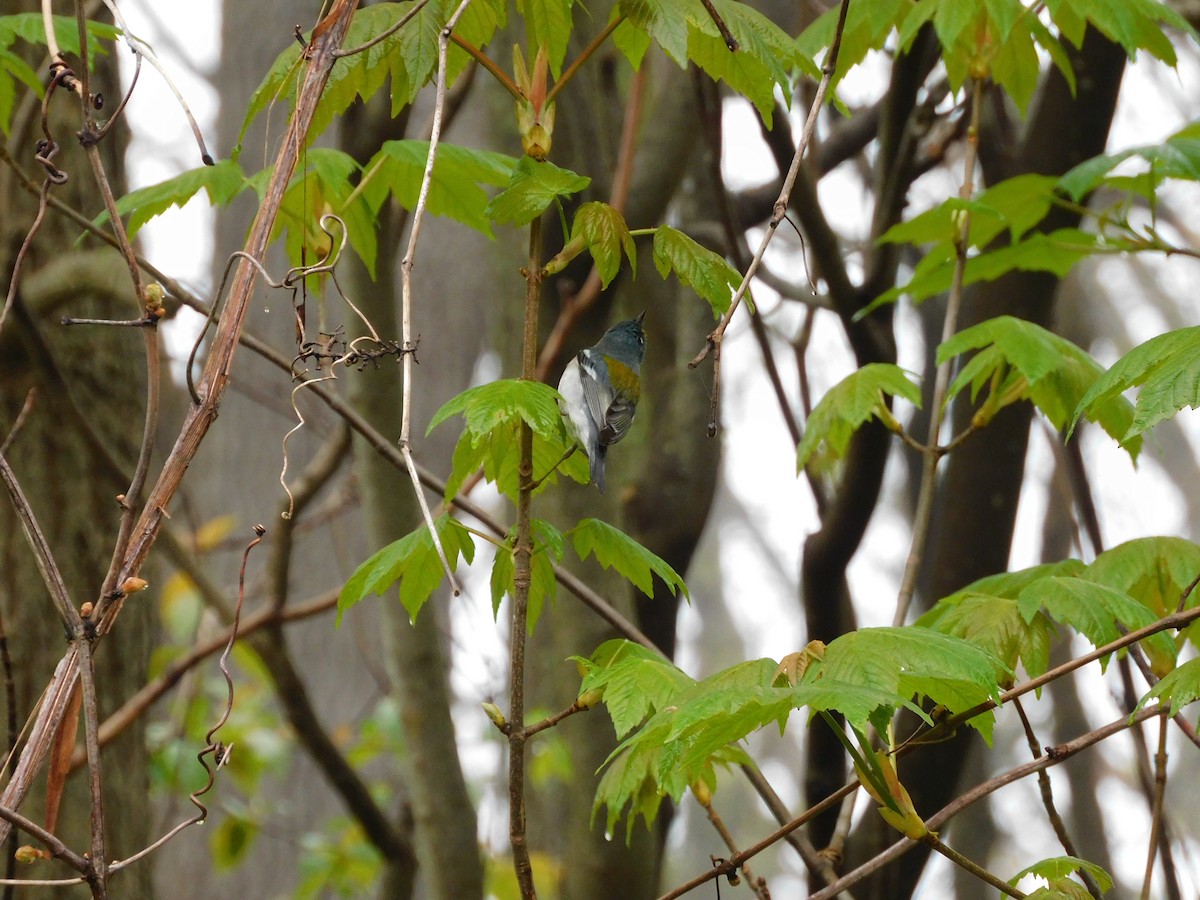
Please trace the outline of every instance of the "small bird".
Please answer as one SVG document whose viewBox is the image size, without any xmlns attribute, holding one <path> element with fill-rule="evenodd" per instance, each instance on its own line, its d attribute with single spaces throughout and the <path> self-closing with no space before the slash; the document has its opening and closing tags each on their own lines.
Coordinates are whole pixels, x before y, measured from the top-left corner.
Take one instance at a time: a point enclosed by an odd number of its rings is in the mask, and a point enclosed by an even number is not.
<svg viewBox="0 0 1200 900">
<path fill-rule="evenodd" d="M 608 446 L 621 440 L 628 431 L 633 420 L 640 394 L 640 368 L 645 352 L 645 335 L 642 327 L 645 311 L 639 317 L 616 324 L 606 332 L 597 344 L 580 352 L 565 367 L 558 389 L 565 402 L 562 412 L 567 417 L 578 443 L 588 456 L 592 483 L 603 493 L 605 486 L 605 459 Z"/>
</svg>

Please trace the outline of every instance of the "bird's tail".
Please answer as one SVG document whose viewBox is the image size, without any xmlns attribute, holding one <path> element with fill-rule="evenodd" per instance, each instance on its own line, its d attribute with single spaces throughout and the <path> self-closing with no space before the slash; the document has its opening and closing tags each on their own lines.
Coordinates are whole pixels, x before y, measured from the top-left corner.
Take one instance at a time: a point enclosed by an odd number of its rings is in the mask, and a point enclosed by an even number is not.
<svg viewBox="0 0 1200 900">
<path fill-rule="evenodd" d="M 589 454 L 590 472 L 591 483 L 595 485 L 599 492 L 603 494 L 605 489 L 605 463 L 607 446 L 602 444 L 597 444 L 594 448 L 594 452 Z"/>
</svg>

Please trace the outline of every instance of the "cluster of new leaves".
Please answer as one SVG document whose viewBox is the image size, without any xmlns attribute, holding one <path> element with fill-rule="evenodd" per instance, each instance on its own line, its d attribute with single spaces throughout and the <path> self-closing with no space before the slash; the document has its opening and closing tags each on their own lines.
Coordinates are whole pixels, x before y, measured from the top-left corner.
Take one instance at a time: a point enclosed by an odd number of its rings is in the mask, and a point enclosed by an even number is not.
<svg viewBox="0 0 1200 900">
<path fill-rule="evenodd" d="M 1192 34 L 1192 28 L 1178 12 L 1154 0 L 1131 0 L 1119 4 L 1104 0 L 1052 0 L 1043 5 L 1049 26 L 1035 7 L 1018 0 L 877 0 L 849 5 L 833 85 L 872 51 L 882 50 L 893 37 L 901 54 L 910 51 L 920 31 L 930 25 L 939 41 L 950 89 L 957 91 L 969 77 L 989 78 L 1004 89 L 1023 113 L 1028 106 L 1039 78 L 1039 52 L 1044 52 L 1073 88 L 1075 75 L 1064 43 L 1080 48 L 1088 24 L 1122 47 L 1132 59 L 1140 49 L 1173 66 L 1176 59 L 1175 50 L 1161 28 L 1165 25 Z M 812 58 L 831 43 L 839 9 L 834 7 L 810 26 L 799 38 L 800 50 Z"/>
<path fill-rule="evenodd" d="M 864 629 L 841 636 L 827 646 L 817 642 L 778 663 L 770 659 L 750 660 L 696 682 L 657 654 L 623 640 L 604 643 L 590 659 L 577 660 L 584 674 L 579 693 L 602 698 L 621 742 L 609 758 L 596 795 L 596 809 L 605 806 L 610 831 L 627 805 L 631 808 L 627 831 L 638 814 L 652 820 L 664 795 L 678 800 L 685 789 L 699 783 L 715 789 L 715 766 L 750 762 L 737 742 L 767 725 L 776 723 L 782 732 L 792 711 L 805 708 L 810 716 L 823 712 L 839 712 L 853 730 L 864 732 L 870 724 L 883 731 L 897 709 L 906 708 L 931 721 L 919 704 L 923 699 L 952 713 L 962 713 L 996 697 L 1007 670 L 991 653 L 958 638 L 921 627 Z M 971 725 L 990 739 L 993 714 L 986 712 L 969 720 Z"/>
<path fill-rule="evenodd" d="M 1198 601 L 1189 587 L 1200 570 L 1200 547 L 1179 537 L 1152 537 L 1133 540 L 1106 551 L 1088 566 L 1074 559 L 986 577 L 945 598 L 918 620 L 918 624 L 961 637 L 986 649 L 1015 671 L 1019 663 L 1031 678 L 1047 671 L 1049 647 L 1055 632 L 1053 622 L 1068 627 L 1099 648 L 1116 640 L 1124 633 L 1146 627 L 1178 609 L 1192 609 Z M 1195 626 L 1190 626 L 1174 638 L 1160 631 L 1139 643 L 1153 670 L 1160 677 L 1173 670 L 1185 642 L 1196 644 Z"/>
<path fill-rule="evenodd" d="M 1140 429 L 1135 431 L 1134 407 L 1116 389 L 1100 391 L 1110 376 L 1088 353 L 1065 339 L 1033 323 L 1004 315 L 961 331 L 937 348 L 938 363 L 962 357 L 966 359 L 947 393 L 947 402 L 969 387 L 972 400 L 977 400 L 986 387 L 986 393 L 973 418 L 973 428 L 983 428 L 999 410 L 1019 401 L 1030 400 L 1058 430 L 1068 427 L 1084 410 L 1136 459 L 1141 444 Z M 920 389 L 899 366 L 877 363 L 864 366 L 835 385 L 814 408 L 798 448 L 798 466 L 805 466 L 816 456 L 826 462 L 843 456 L 856 429 L 875 417 L 894 430 L 901 428 L 890 412 L 890 397 L 901 397 L 919 407 Z"/>
<path fill-rule="evenodd" d="M 984 578 L 940 601 L 913 626 L 902 628 L 863 628 L 825 645 L 818 641 L 777 663 L 769 659 L 742 663 L 697 682 L 651 651 L 625 641 L 606 642 L 590 659 L 577 660 L 583 674 L 580 694 L 605 703 L 621 743 L 607 761 L 596 799 L 596 809 L 606 807 L 609 830 L 628 806 L 627 831 L 638 814 L 652 820 L 664 796 L 678 800 L 686 788 L 702 783 L 713 790 L 716 766 L 749 761 L 739 741 L 771 723 L 783 730 L 792 710 L 840 714 L 859 741 L 857 747 L 834 724 L 887 813 L 904 820 L 903 792 L 865 736 L 869 725 L 884 735 L 896 710 L 909 708 L 932 726 L 935 716 L 956 716 L 988 705 L 1010 686 L 1021 669 L 1031 678 L 1047 672 L 1050 647 L 1059 627 L 1071 630 L 1100 648 L 1179 609 L 1190 610 L 1197 605 L 1192 582 L 1200 568 L 1200 546 L 1176 537 L 1136 539 L 1102 554 L 1089 566 L 1074 559 Z M 1172 711 L 1200 697 L 1200 664 L 1193 660 L 1174 668 L 1185 641 L 1197 644 L 1195 624 L 1173 637 L 1163 630 L 1150 634 L 1138 643 L 1160 681 L 1141 701 L 1169 703 Z M 989 709 L 966 721 L 990 742 L 994 714 Z"/>
<path fill-rule="evenodd" d="M 1062 277 L 1081 259 L 1100 254 L 1174 251 L 1153 226 L 1140 230 L 1129 222 L 1126 212 L 1135 197 L 1154 204 L 1155 192 L 1165 180 L 1200 181 L 1200 126 L 1192 123 L 1160 144 L 1138 147 L 1084 161 L 1059 178 L 1031 173 L 1002 181 L 969 200 L 954 197 L 886 231 L 880 241 L 921 245 L 927 248 L 907 283 L 891 288 L 874 300 L 872 307 L 905 296 L 917 302 L 948 290 L 956 259 L 960 225 L 964 215 L 971 215 L 963 284 L 993 280 L 1013 270 L 1044 271 Z M 1098 232 L 1068 227 L 1045 232 L 1035 229 L 1054 205 L 1077 205 L 1100 187 L 1122 199 L 1100 215 Z M 1131 174 L 1112 174 L 1125 160 L 1141 160 L 1146 170 Z"/>
<path fill-rule="evenodd" d="M 502 380 L 472 388 L 449 401 L 433 417 L 430 430 L 453 416 L 462 415 L 466 426 L 459 439 L 444 497 L 449 505 L 467 479 L 480 469 L 502 494 L 515 502 L 520 486 L 518 464 L 521 430 L 527 426 L 532 436 L 535 493 L 556 481 L 559 471 L 582 484 L 588 480 L 588 465 L 583 453 L 568 453 L 572 445 L 559 410 L 556 390 L 533 381 Z M 529 599 L 529 624 L 532 629 L 546 601 L 554 599 L 556 588 L 555 566 L 562 561 L 568 541 L 581 561 L 593 556 L 602 567 L 615 569 L 648 597 L 653 597 L 655 575 L 674 593 L 688 591 L 682 579 L 667 563 L 612 526 L 595 519 L 585 519 L 565 531 L 544 520 L 534 520 Z M 428 528 L 422 527 L 382 549 L 357 568 L 339 597 L 339 615 L 369 594 L 383 594 L 398 582 L 400 600 L 413 618 L 441 583 L 445 573 Z M 453 571 L 460 558 L 472 562 L 476 546 L 468 529 L 449 515 L 437 520 L 437 532 Z M 494 609 L 514 590 L 514 532 L 496 550 L 491 577 Z"/>
</svg>

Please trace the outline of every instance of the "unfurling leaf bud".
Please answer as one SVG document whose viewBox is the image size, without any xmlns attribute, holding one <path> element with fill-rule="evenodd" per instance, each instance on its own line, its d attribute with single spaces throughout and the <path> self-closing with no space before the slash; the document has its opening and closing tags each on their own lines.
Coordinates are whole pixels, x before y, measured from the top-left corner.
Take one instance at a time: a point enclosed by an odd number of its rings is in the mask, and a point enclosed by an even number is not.
<svg viewBox="0 0 1200 900">
<path fill-rule="evenodd" d="M 163 301 L 166 295 L 165 289 L 159 283 L 151 283 L 145 286 L 143 294 L 143 301 L 145 310 L 152 315 L 163 306 Z M 157 319 L 162 316 L 156 316 Z"/>
<path fill-rule="evenodd" d="M 145 590 L 148 586 L 148 581 L 136 576 L 127 577 L 121 584 L 120 589 L 123 594 L 128 595 Z"/>
<path fill-rule="evenodd" d="M 16 860 L 23 864 L 30 864 L 40 859 L 46 859 L 50 858 L 50 854 L 45 850 L 28 845 L 23 845 L 17 849 L 14 855 Z"/>
<path fill-rule="evenodd" d="M 507 725 L 507 720 L 499 707 L 492 703 L 484 701 L 481 705 L 488 717 L 497 728 L 504 729 Z"/>
<path fill-rule="evenodd" d="M 583 692 L 576 698 L 576 705 L 583 709 L 589 709 L 601 702 L 604 692 L 603 688 L 595 688 Z"/>
</svg>

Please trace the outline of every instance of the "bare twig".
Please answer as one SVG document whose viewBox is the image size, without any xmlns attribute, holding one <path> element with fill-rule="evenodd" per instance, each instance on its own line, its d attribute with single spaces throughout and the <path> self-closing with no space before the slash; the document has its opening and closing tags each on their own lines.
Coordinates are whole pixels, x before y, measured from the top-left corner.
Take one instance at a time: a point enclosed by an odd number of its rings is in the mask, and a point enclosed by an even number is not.
<svg viewBox="0 0 1200 900">
<path fill-rule="evenodd" d="M 252 266 L 242 265 L 235 276 L 226 314 L 219 325 L 201 382 L 202 403 L 189 410 L 174 447 L 143 508 L 122 561 L 118 583 L 138 573 L 155 540 L 167 508 L 215 416 L 228 381 L 229 368 L 250 301 L 255 275 Z M 276 158 L 275 167 L 247 241 L 247 251 L 253 256 L 262 255 L 279 210 L 285 187 L 289 181 L 333 63 L 332 51 L 344 38 L 356 3 L 351 0 L 333 0 L 331 9 L 318 28 L 307 57 L 307 71 L 296 100 L 296 110 Z M 77 674 L 77 652 L 73 647 L 58 665 L 35 718 L 29 740 L 12 777 L 0 795 L 0 805 L 15 806 L 21 802 L 44 761 Z M 112 628 L 124 594 L 99 598 L 96 609 L 107 608 L 107 616 L 96 615 L 100 635 Z M 0 825 L 0 841 L 8 836 L 9 824 Z"/>
<path fill-rule="evenodd" d="M 81 628 L 82 623 L 79 614 L 72 605 L 66 585 L 52 552 L 14 473 L 4 456 L 0 454 L 0 476 L 12 502 L 24 534 L 32 552 L 40 574 L 50 596 L 69 635 L 74 636 Z"/>
<path fill-rule="evenodd" d="M 737 52 L 740 48 L 739 43 L 733 35 L 725 22 L 716 9 L 711 0 L 701 0 L 703 6 L 711 19 L 716 26 L 727 48 L 731 52 Z"/>
<path fill-rule="evenodd" d="M 1040 794 L 1049 820 L 1066 854 L 1075 857 L 1079 856 L 1074 844 L 1067 831 L 1066 826 L 1057 809 L 1050 779 L 1045 770 L 1037 772 Z M 1027 742 L 1034 759 L 1038 758 L 1042 751 L 1036 735 L 1019 698 L 1013 701 L 1026 736 Z M 1097 900 L 1101 900 L 1101 891 L 1093 876 L 1084 869 L 1079 872 L 1090 894 Z"/>
<path fill-rule="evenodd" d="M 47 847 L 53 857 L 61 859 L 70 866 L 82 874 L 87 872 L 89 868 L 88 860 L 72 850 L 56 836 L 11 808 L 0 806 L 0 818 L 32 836 Z"/>
<path fill-rule="evenodd" d="M 430 189 L 441 129 L 446 90 L 446 64 L 449 42 L 455 26 L 471 0 L 462 0 L 439 34 L 435 106 L 426 162 L 417 201 L 412 213 L 408 242 L 401 266 L 401 306 L 403 394 L 401 416 L 401 432 L 398 443 L 423 517 L 453 594 L 459 596 L 461 589 L 448 560 L 422 488 L 412 451 L 411 428 L 411 412 L 416 346 L 412 331 L 412 293 L 411 273 L 414 266 L 417 244 Z"/>
<path fill-rule="evenodd" d="M 196 644 L 182 656 L 169 664 L 160 675 L 145 684 L 99 725 L 99 739 L 101 748 L 108 745 L 136 720 L 154 703 L 179 683 L 183 676 L 209 657 L 225 648 L 235 628 L 231 625 L 217 634 Z M 243 621 L 237 633 L 244 639 L 265 627 L 300 620 L 327 613 L 336 607 L 339 591 L 334 589 L 324 595 L 280 609 L 268 605 L 256 610 Z M 76 768 L 85 761 L 84 755 L 78 751 L 71 761 L 72 769 Z"/>
<path fill-rule="evenodd" d="M 1148 843 L 1147 856 L 1141 895 L 1141 900 L 1149 900 L 1153 881 L 1154 865 L 1163 831 L 1164 800 L 1167 776 L 1167 745 L 1168 715 L 1164 709 L 1159 719 L 1159 738 L 1157 751 L 1154 758 L 1155 764 L 1155 789 L 1152 807 L 1151 829 Z"/>
<path fill-rule="evenodd" d="M 402 28 L 426 6 L 429 0 L 420 0 L 399 20 L 393 25 L 369 41 L 355 47 L 335 50 L 333 54 L 335 58 L 342 58 L 352 56 L 364 52 L 386 40 Z"/>
<path fill-rule="evenodd" d="M 713 805 L 710 797 L 698 795 L 692 792 L 697 801 L 705 811 L 710 823 L 717 832 L 728 849 L 734 855 L 738 854 L 737 844 L 732 834 Z M 765 880 L 756 879 L 749 867 L 744 864 L 741 868 L 751 889 L 760 900 L 769 900 L 770 895 L 766 888 Z M 713 859 L 715 865 L 719 860 Z"/>
<path fill-rule="evenodd" d="M 934 832 L 928 830 L 922 838 L 922 842 L 957 865 L 983 881 L 1007 895 L 1018 899 L 1026 897 L 1025 893 L 1009 885 L 1002 879 L 980 866 L 942 842 Z"/>
<path fill-rule="evenodd" d="M 830 81 L 835 70 L 850 0 L 842 0 L 833 40 L 824 62 L 822 75 L 799 142 L 763 236 L 739 286 L 733 296 L 729 308 L 718 325 L 708 336 L 705 346 L 688 365 L 693 368 L 699 365 L 711 350 L 714 354 L 714 381 L 708 430 L 710 435 L 717 433 L 719 394 L 716 387 L 719 383 L 721 346 L 724 334 L 749 286 L 778 227 L 786 214 L 789 199 L 799 173 L 802 160 L 809 146 Z"/>
<path fill-rule="evenodd" d="M 24 402 L 8 433 L 0 444 L 0 458 L 5 456 L 24 424 L 33 407 L 37 394 L 37 388 L 33 387 L 28 391 Z"/>
<path fill-rule="evenodd" d="M 91 833 L 88 880 L 95 898 L 107 898 L 107 856 L 105 843 L 103 786 L 98 735 L 99 726 L 98 703 L 91 642 L 84 636 L 76 641 L 78 649 L 79 671 L 85 727 L 85 742 L 88 764 L 88 779 L 91 803 L 90 814 Z"/>
<path fill-rule="evenodd" d="M 939 437 L 943 420 L 943 408 L 953 361 L 948 359 L 937 366 L 929 413 L 930 417 L 926 446 L 923 452 L 921 483 L 913 522 L 912 539 L 899 591 L 892 624 L 896 626 L 903 625 L 915 590 L 931 522 L 936 488 L 936 473 L 939 461 L 947 450 L 939 446 Z M 970 212 L 965 209 L 960 212 L 959 228 L 955 243 L 956 259 L 942 332 L 942 343 L 948 340 L 957 332 L 959 311 L 961 307 L 970 230 Z M 969 200 L 974 192 L 974 175 L 978 152 L 978 137 L 982 103 L 983 80 L 973 79 L 971 119 L 963 162 L 964 171 L 960 194 L 962 200 Z"/>
<path fill-rule="evenodd" d="M 1158 709 L 1146 708 L 1131 717 L 1123 716 L 1115 721 L 1048 750 L 1045 754 L 1032 761 L 1013 768 L 967 791 L 925 821 L 928 830 L 937 830 L 963 810 L 999 789 L 1044 769 L 1060 764 L 1083 750 L 1127 729 L 1132 725 L 1159 714 Z M 855 870 L 846 874 L 834 884 L 810 896 L 809 900 L 831 900 L 844 890 L 860 882 L 874 872 L 884 867 L 916 846 L 916 842 L 903 838 Z"/>
</svg>

